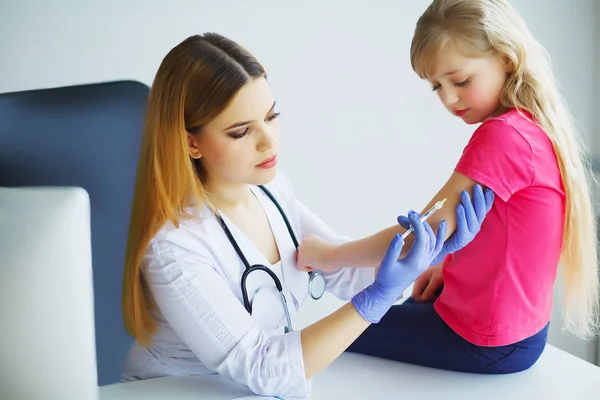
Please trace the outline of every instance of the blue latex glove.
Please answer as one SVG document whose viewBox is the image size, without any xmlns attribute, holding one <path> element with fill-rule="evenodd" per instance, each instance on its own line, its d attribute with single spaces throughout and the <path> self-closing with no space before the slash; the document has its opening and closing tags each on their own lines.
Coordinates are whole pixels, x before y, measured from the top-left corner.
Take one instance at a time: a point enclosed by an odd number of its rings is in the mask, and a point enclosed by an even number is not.
<svg viewBox="0 0 600 400">
<path fill-rule="evenodd" d="M 456 210 L 457 222 L 457 229 L 445 242 L 441 251 L 433 261 L 431 265 L 439 264 L 449 254 L 451 254 L 463 248 L 473 240 L 479 231 L 484 220 L 493 205 L 495 195 L 489 188 L 485 190 L 485 195 L 480 184 L 476 184 L 473 190 L 473 201 L 472 203 L 468 192 L 464 190 L 461 194 L 461 201 L 457 206 Z M 404 216 L 398 216 L 398 223 L 407 230 L 410 226 L 410 222 L 408 218 Z"/>
<path fill-rule="evenodd" d="M 361 316 L 366 320 L 372 323 L 377 323 L 389 309 L 400 297 L 406 288 L 426 269 L 441 250 L 446 232 L 446 224 L 444 220 L 438 227 L 437 238 L 427 222 L 421 222 L 419 214 L 411 211 L 408 217 L 409 222 L 413 225 L 415 238 L 411 248 L 403 259 L 399 260 L 404 241 L 399 233 L 393 239 L 378 270 L 374 283 L 355 295 L 352 299 L 353 304 Z"/>
</svg>

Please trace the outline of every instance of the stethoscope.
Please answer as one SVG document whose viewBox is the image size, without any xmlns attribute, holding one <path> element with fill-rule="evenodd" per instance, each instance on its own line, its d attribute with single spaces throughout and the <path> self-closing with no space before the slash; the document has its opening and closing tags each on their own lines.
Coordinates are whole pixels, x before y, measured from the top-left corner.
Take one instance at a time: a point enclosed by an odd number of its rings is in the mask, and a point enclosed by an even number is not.
<svg viewBox="0 0 600 400">
<path fill-rule="evenodd" d="M 215 215 L 233 247 L 245 266 L 245 270 L 242 275 L 241 282 L 241 289 L 244 306 L 248 313 L 252 315 L 252 303 L 250 302 L 246 285 L 247 277 L 254 271 L 262 271 L 268 274 L 272 279 L 280 295 L 281 302 L 284 309 L 287 322 L 285 329 L 286 334 L 292 330 L 291 320 L 281 282 L 274 272 L 266 266 L 260 264 L 250 265 L 222 217 L 217 212 Z M 316 271 L 309 271 L 308 294 L 315 300 L 320 299 L 324 294 L 326 290 L 326 285 L 324 276 Z M 259 185 L 259 187 L 269 198 L 277 208 L 283 219 L 296 249 L 299 245 L 290 223 L 285 213 L 278 202 L 272 194 L 266 187 Z"/>
</svg>

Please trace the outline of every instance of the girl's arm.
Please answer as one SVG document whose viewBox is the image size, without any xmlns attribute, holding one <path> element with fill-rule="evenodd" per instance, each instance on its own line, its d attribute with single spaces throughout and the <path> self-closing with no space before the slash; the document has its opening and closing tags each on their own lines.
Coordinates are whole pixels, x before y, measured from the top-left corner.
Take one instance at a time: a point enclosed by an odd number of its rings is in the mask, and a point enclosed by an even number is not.
<svg viewBox="0 0 600 400">
<path fill-rule="evenodd" d="M 311 259 L 311 267 L 329 271 L 345 267 L 376 267 L 381 261 L 392 238 L 398 233 L 403 233 L 407 230 L 397 224 L 365 238 L 339 245 L 327 245 L 320 253 L 320 260 Z M 438 201 L 447 198 L 444 208 L 435 212 L 427 221 L 435 232 L 440 222 L 445 219 L 447 226 L 446 239 L 455 231 L 457 224 L 456 209 L 461 200 L 460 195 L 463 190 L 471 193 L 477 182 L 462 174 L 454 172 L 443 187 L 431 200 L 422 213 L 429 209 Z M 414 235 L 410 234 L 406 239 L 402 254 L 403 255 L 409 250 L 414 240 Z"/>
<path fill-rule="evenodd" d="M 373 282 L 375 275 L 375 270 L 372 268 L 346 268 L 334 271 L 322 271 L 322 274 L 326 281 L 326 290 L 342 300 L 348 300 L 357 293 Z M 308 236 L 317 237 L 323 239 L 324 243 L 338 245 L 350 242 L 351 238 L 339 236 L 322 220 L 299 201 L 297 201 L 298 214 L 302 236 L 301 240 Z M 299 265 L 304 262 L 300 255 L 298 261 Z"/>
</svg>

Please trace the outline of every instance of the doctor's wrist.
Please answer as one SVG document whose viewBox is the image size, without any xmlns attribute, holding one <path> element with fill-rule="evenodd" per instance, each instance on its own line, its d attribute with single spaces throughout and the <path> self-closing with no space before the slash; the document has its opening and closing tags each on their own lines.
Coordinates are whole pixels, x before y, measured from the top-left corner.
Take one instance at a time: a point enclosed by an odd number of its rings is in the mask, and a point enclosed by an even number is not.
<svg viewBox="0 0 600 400">
<path fill-rule="evenodd" d="M 447 255 L 450 254 L 447 250 L 443 248 L 439 254 L 431 261 L 430 266 L 430 267 L 438 265 L 442 263 Z"/>
<path fill-rule="evenodd" d="M 381 319 L 393 305 L 397 299 L 396 299 L 384 290 L 382 290 L 375 282 L 361 291 L 354 296 L 351 301 L 359 314 L 369 323 L 378 323 Z"/>
</svg>

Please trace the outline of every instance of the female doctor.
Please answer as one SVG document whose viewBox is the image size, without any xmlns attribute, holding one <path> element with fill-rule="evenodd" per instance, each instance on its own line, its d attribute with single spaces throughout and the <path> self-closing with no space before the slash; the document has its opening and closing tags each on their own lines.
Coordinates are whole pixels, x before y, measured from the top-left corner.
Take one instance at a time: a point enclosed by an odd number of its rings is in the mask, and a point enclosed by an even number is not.
<svg viewBox="0 0 600 400">
<path fill-rule="evenodd" d="M 276 169 L 279 148 L 278 113 L 263 69 L 256 59 L 241 46 L 217 34 L 189 37 L 165 55 L 151 88 L 133 203 L 124 274 L 123 309 L 126 328 L 136 339 L 124 366 L 123 379 L 127 381 L 174 375 L 220 374 L 262 395 L 309 396 L 311 377 L 335 360 L 371 323 L 377 323 L 411 283 L 428 267 L 444 246 L 445 225 L 440 225 L 436 237 L 427 223 L 421 223 L 416 213 L 408 213 L 416 238 L 406 257 L 398 259 L 404 242 L 399 235 L 394 238 L 376 273 L 373 269 L 344 269 L 324 274 L 301 272 L 296 266 L 296 245 L 311 233 L 333 241 L 343 241 L 297 200 L 288 179 Z M 319 299 L 324 289 L 349 302 L 332 314 L 300 331 L 292 329 L 293 316 L 308 295 Z M 473 213 L 470 198 L 463 207 Z"/>
</svg>

